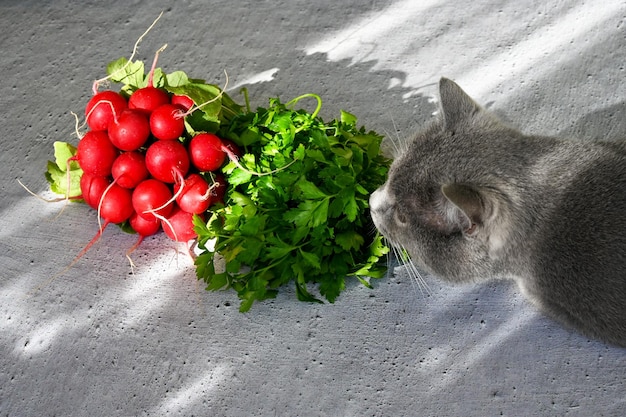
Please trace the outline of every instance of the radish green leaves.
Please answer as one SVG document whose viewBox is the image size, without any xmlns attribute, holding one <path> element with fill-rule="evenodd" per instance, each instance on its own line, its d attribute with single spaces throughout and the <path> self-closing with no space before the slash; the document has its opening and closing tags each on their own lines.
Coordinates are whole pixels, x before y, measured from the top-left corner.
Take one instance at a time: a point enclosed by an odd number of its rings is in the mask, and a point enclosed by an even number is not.
<svg viewBox="0 0 626 417">
<path fill-rule="evenodd" d="M 82 174 L 82 170 L 76 161 L 69 161 L 76 153 L 76 147 L 70 144 L 63 142 L 57 141 L 53 143 L 54 151 L 55 161 L 48 161 L 47 168 L 45 176 L 50 184 L 51 191 L 65 196 L 68 198 L 76 197 L 81 195 L 80 184 L 80 179 Z M 68 168 L 70 172 L 67 172 Z"/>
</svg>

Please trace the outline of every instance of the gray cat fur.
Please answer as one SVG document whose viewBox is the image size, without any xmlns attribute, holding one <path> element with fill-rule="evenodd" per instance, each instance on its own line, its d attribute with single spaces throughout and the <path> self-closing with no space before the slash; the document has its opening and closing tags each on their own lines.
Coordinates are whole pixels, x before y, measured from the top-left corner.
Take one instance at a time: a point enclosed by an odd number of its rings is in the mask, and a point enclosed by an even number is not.
<svg viewBox="0 0 626 417">
<path fill-rule="evenodd" d="M 478 282 L 494 279 L 514 279 L 527 298 L 547 314 L 563 324 L 588 336 L 621 346 L 626 346 L 626 142 L 589 142 L 525 135 L 505 125 L 475 102 L 453 81 L 442 77 L 439 85 L 440 99 L 439 117 L 432 125 L 414 137 L 393 163 L 386 183 L 370 197 L 371 213 L 375 225 L 391 244 L 406 249 L 415 264 L 441 279 L 455 283 Z"/>
</svg>

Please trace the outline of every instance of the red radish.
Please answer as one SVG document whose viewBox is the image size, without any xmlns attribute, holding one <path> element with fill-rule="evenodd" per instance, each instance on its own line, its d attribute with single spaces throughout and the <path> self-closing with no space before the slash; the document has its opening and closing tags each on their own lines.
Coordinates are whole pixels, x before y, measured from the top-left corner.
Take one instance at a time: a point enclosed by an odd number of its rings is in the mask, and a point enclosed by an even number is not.
<svg viewBox="0 0 626 417">
<path fill-rule="evenodd" d="M 115 160 L 112 166 L 112 177 L 119 186 L 130 189 L 134 188 L 142 181 L 148 178 L 149 173 L 146 167 L 144 154 L 137 151 L 121 153 Z"/>
<path fill-rule="evenodd" d="M 226 159 L 227 155 L 223 149 L 223 144 L 220 138 L 211 133 L 201 133 L 194 136 L 189 143 L 189 153 L 192 164 L 200 171 L 214 171 L 220 168 Z"/>
<path fill-rule="evenodd" d="M 153 134 L 157 139 L 164 140 L 177 140 L 183 133 L 185 128 L 184 121 L 184 110 L 181 106 L 172 104 L 164 104 L 153 111 L 150 115 L 150 128 Z"/>
<path fill-rule="evenodd" d="M 110 90 L 106 90 L 94 95 L 89 101 L 85 109 L 86 121 L 91 130 L 106 130 L 112 120 L 124 110 L 127 108 L 127 102 L 125 98 L 115 91 Z"/>
<path fill-rule="evenodd" d="M 165 217 L 171 213 L 174 204 L 172 200 L 172 194 L 168 186 L 159 180 L 153 179 L 147 179 L 138 184 L 132 192 L 132 206 L 138 215 L 150 219 L 159 216 Z"/>
<path fill-rule="evenodd" d="M 148 75 L 147 86 L 139 89 L 132 93 L 129 99 L 129 108 L 139 109 L 146 112 L 148 114 L 150 113 L 163 104 L 170 103 L 170 99 L 169 95 L 165 90 L 154 86 L 154 74 L 159 54 L 165 49 L 166 45 L 163 46 L 163 47 L 156 51 L 151 68 Z"/>
<path fill-rule="evenodd" d="M 159 107 L 164 104 L 170 103 L 170 97 L 166 91 L 156 87 L 148 86 L 134 91 L 128 100 L 128 107 L 131 109 L 136 109 L 141 110 L 149 114 Z"/>
<path fill-rule="evenodd" d="M 110 141 L 119 149 L 125 151 L 134 151 L 144 145 L 151 133 L 150 128 L 149 121 L 146 115 L 139 110 L 127 109 L 120 114 L 108 125 L 108 133 Z"/>
<path fill-rule="evenodd" d="M 185 95 L 173 95 L 171 98 L 171 104 L 177 105 L 181 106 L 185 111 L 187 111 L 194 106 L 194 102 L 192 99 Z"/>
<path fill-rule="evenodd" d="M 218 173 L 219 174 L 214 174 L 214 178 L 213 182 L 210 187 L 211 197 L 211 204 L 218 203 L 224 203 L 224 197 L 228 185 L 224 176 Z"/>
<path fill-rule="evenodd" d="M 143 241 L 146 236 L 150 236 L 156 234 L 161 228 L 161 220 L 155 217 L 148 219 L 138 215 L 137 213 L 133 213 L 129 219 L 129 223 L 131 227 L 139 236 L 136 242 L 126 253 L 126 255 L 130 262 L 132 267 L 134 265 L 131 258 L 130 259 L 130 254 L 136 250 Z"/>
<path fill-rule="evenodd" d="M 85 135 L 79 142 L 77 146 L 77 152 L 75 157 L 83 171 L 89 174 L 97 176 L 107 176 L 111 174 L 111 168 L 119 152 L 111 142 L 105 131 L 88 131 Z"/>
<path fill-rule="evenodd" d="M 113 182 L 103 194 L 99 203 L 98 209 L 101 217 L 111 223 L 121 223 L 130 218 L 134 211 L 132 203 L 132 194 L 131 190 L 121 187 Z"/>
<path fill-rule="evenodd" d="M 197 237 L 197 233 L 194 231 L 193 220 L 193 216 L 194 214 L 183 211 L 180 207 L 176 206 L 170 215 L 166 217 L 166 220 L 161 220 L 162 227 L 166 235 L 171 239 L 180 242 L 186 242 Z"/>
<path fill-rule="evenodd" d="M 187 150 L 183 144 L 177 141 L 171 141 L 157 141 L 148 147 L 146 154 L 146 165 L 148 170 L 153 177 L 166 183 L 175 183 L 185 176 L 189 170 L 190 166 L 189 156 Z"/>
<path fill-rule="evenodd" d="M 136 243 L 126 251 L 126 256 L 130 262 L 131 268 L 134 265 L 132 260 L 129 255 L 135 251 L 143 241 L 144 237 L 156 234 L 161 228 L 161 220 L 153 216 L 150 220 L 135 213 L 133 213 L 128 222 L 132 228 L 139 236 Z"/>
<path fill-rule="evenodd" d="M 194 173 L 185 178 L 183 182 L 174 184 L 174 195 L 176 195 L 176 201 L 179 207 L 184 211 L 191 213 L 199 214 L 205 212 L 211 204 L 211 193 L 209 189 L 209 185 L 205 179 L 200 175 Z"/>
<path fill-rule="evenodd" d="M 103 193 L 107 189 L 111 182 L 108 177 L 94 176 L 87 173 L 83 173 L 80 180 L 80 186 L 83 200 L 92 208 L 97 209 Z"/>
<path fill-rule="evenodd" d="M 129 220 L 130 225 L 134 231 L 141 236 L 149 236 L 157 233 L 161 228 L 161 220 L 153 216 L 150 218 L 148 218 L 141 216 L 135 212 L 131 216 Z"/>
</svg>

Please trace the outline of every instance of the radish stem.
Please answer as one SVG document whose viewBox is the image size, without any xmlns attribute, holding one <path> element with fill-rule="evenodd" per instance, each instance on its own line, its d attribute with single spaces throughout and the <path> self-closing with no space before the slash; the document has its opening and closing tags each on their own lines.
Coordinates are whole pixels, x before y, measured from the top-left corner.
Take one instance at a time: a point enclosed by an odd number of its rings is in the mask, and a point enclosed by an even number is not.
<svg viewBox="0 0 626 417">
<path fill-rule="evenodd" d="M 154 87 L 153 83 L 154 73 L 158 59 L 159 54 L 164 50 L 166 49 L 167 45 L 168 44 L 164 44 L 161 48 L 156 51 L 151 68 L 149 73 L 148 84 L 149 87 Z"/>
</svg>

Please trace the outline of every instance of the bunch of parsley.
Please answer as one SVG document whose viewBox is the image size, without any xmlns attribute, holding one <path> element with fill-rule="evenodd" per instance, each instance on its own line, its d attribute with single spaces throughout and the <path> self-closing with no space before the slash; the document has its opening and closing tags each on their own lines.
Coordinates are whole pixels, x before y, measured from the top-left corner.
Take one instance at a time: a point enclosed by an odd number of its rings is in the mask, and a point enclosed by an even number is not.
<svg viewBox="0 0 626 417">
<path fill-rule="evenodd" d="M 270 99 L 268 107 L 241 113 L 220 128 L 219 134 L 237 143 L 245 151 L 237 165 L 232 162 L 223 168 L 229 184 L 224 205 L 211 210 L 206 223 L 197 216 L 194 221 L 198 239 L 199 254 L 195 261 L 198 278 L 207 282 L 207 290 L 234 289 L 241 300 L 240 311 L 248 311 L 255 301 L 275 297 L 279 287 L 294 281 L 297 297 L 303 301 L 323 302 L 310 292 L 310 284 L 316 286 L 319 293 L 332 303 L 344 288 L 346 277 L 355 277 L 366 286 L 371 287 L 367 277 L 378 278 L 385 274 L 384 255 L 389 251 L 372 225 L 368 205 L 369 195 L 385 181 L 390 161 L 379 153 L 382 136 L 356 126 L 357 118 L 342 110 L 340 119 L 325 123 L 318 115 L 321 105 L 321 97 L 309 93 L 283 105 L 278 98 Z M 319 103 L 314 113 L 291 108 L 304 97 L 314 97 Z"/>
</svg>

